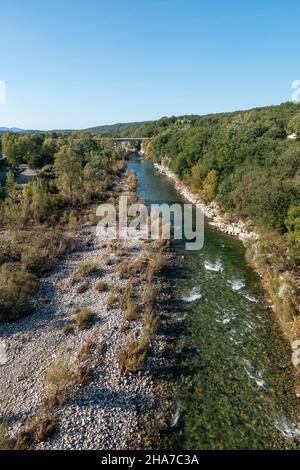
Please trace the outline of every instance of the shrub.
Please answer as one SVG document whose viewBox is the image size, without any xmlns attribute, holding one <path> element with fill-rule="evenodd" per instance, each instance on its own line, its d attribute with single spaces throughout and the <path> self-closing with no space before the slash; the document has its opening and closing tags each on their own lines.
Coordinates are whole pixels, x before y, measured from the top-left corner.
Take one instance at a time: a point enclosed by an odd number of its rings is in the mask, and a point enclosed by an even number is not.
<svg viewBox="0 0 300 470">
<path fill-rule="evenodd" d="M 91 274 L 95 272 L 97 268 L 96 267 L 95 265 L 89 262 L 81 262 L 80 264 L 79 262 L 77 269 L 76 274 L 83 277 L 87 277 Z"/>
<path fill-rule="evenodd" d="M 4 264 L 0 270 L 0 321 L 10 320 L 27 313 L 30 309 L 29 302 L 30 298 L 38 291 L 38 279 L 34 275 L 22 270 L 18 271 L 7 264 Z"/>
<path fill-rule="evenodd" d="M 21 262 L 25 267 L 28 270 L 35 273 L 40 274 L 46 272 L 48 268 L 48 266 L 47 251 L 44 249 L 37 251 L 33 248 L 29 247 L 26 251 L 22 253 L 21 258 Z"/>
<path fill-rule="evenodd" d="M 107 348 L 107 346 L 105 342 L 106 341 L 101 341 L 98 345 L 96 349 L 96 353 L 101 355 L 105 353 Z"/>
<path fill-rule="evenodd" d="M 139 317 L 139 312 L 138 308 L 136 304 L 130 300 L 127 300 L 127 309 L 126 314 L 124 318 L 127 321 L 133 321 L 138 319 Z"/>
<path fill-rule="evenodd" d="M 3 451 L 12 450 L 14 447 L 14 441 L 9 437 L 8 432 L 6 428 L 3 424 L 0 424 L 0 450 Z"/>
<path fill-rule="evenodd" d="M 96 284 L 96 290 L 99 292 L 105 292 L 109 291 L 109 285 L 107 283 L 100 281 Z"/>
<path fill-rule="evenodd" d="M 76 367 L 74 373 L 75 382 L 81 385 L 85 385 L 89 383 L 92 377 L 93 373 L 93 368 L 88 364 L 86 364 L 78 363 Z"/>
<path fill-rule="evenodd" d="M 299 206 L 290 208 L 288 212 L 288 216 L 285 222 L 285 224 L 288 230 L 288 235 L 287 233 L 288 239 L 292 242 L 296 242 L 300 245 L 300 204 Z"/>
<path fill-rule="evenodd" d="M 119 301 L 115 294 L 113 292 L 108 296 L 107 301 L 107 308 L 110 309 L 118 305 Z"/>
<path fill-rule="evenodd" d="M 51 363 L 46 373 L 45 378 L 45 383 L 46 387 L 44 399 L 44 404 L 50 408 L 63 403 L 70 397 L 74 389 L 74 377 L 69 364 L 67 362 L 63 356 L 61 356 Z"/>
<path fill-rule="evenodd" d="M 68 336 L 69 335 L 73 333 L 74 331 L 74 327 L 71 325 L 65 325 L 62 330 L 64 335 Z"/>
<path fill-rule="evenodd" d="M 151 311 L 153 310 L 148 309 L 145 314 L 144 317 L 144 334 L 149 337 L 147 338 L 149 339 L 153 336 L 159 327 L 159 318 Z"/>
<path fill-rule="evenodd" d="M 83 283 L 79 285 L 76 290 L 77 294 L 80 294 L 78 295 L 85 293 L 87 290 L 88 292 L 89 287 L 87 283 Z"/>
<path fill-rule="evenodd" d="M 78 328 L 78 329 L 83 330 L 89 327 L 92 323 L 94 319 L 94 314 L 89 309 L 85 308 L 77 308 L 75 311 L 74 315 L 74 319 L 75 323 Z"/>
<path fill-rule="evenodd" d="M 129 264 L 128 260 L 123 260 L 119 265 L 117 269 L 117 273 L 120 277 L 122 279 L 127 278 L 129 274 Z"/>
<path fill-rule="evenodd" d="M 144 293 L 143 298 L 143 303 L 146 305 L 152 305 L 157 297 L 157 290 L 153 285 L 149 284 L 148 284 Z"/>
<path fill-rule="evenodd" d="M 95 348 L 95 343 L 92 337 L 90 335 L 85 341 L 81 347 L 77 355 L 77 361 L 82 362 L 80 363 L 85 362 L 91 357 L 92 353 Z"/>
<path fill-rule="evenodd" d="M 127 373 L 134 373 L 142 370 L 145 360 L 147 354 L 149 349 L 149 343 L 143 335 L 139 340 L 135 340 L 131 334 L 129 334 L 126 339 L 123 345 L 118 348 L 116 352 L 116 359 L 120 367 L 122 372 Z"/>
<path fill-rule="evenodd" d="M 33 448 L 37 444 L 44 441 L 48 438 L 52 436 L 56 428 L 58 423 L 58 419 L 57 415 L 43 409 L 42 409 L 37 416 L 33 418 L 29 418 L 26 422 L 22 427 L 20 431 L 16 441 L 15 450 L 29 450 Z"/>
</svg>

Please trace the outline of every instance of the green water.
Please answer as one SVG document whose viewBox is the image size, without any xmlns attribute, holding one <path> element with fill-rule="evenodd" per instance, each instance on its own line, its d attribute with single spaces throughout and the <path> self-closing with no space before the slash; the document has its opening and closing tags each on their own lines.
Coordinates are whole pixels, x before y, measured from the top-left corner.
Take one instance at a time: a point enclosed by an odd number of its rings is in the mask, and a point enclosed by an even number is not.
<svg viewBox="0 0 300 470">
<path fill-rule="evenodd" d="M 183 327 L 174 346 L 174 356 L 180 368 L 176 383 L 174 398 L 174 431 L 165 437 L 164 447 L 180 449 L 245 449 L 292 448 L 297 445 L 293 434 L 295 419 L 295 399 L 293 393 L 293 379 L 289 361 L 290 355 L 276 325 L 273 314 L 265 302 L 258 277 L 246 264 L 243 245 L 237 240 L 226 235 L 206 224 L 204 249 L 197 252 L 186 252 L 183 243 L 177 243 L 175 249 L 182 260 L 182 269 L 174 272 L 171 280 L 174 293 L 179 299 L 176 305 L 176 314 L 182 319 Z M 146 202 L 184 202 L 171 181 L 154 170 L 152 164 L 141 159 L 132 158 L 128 167 L 136 171 L 139 182 L 138 195 Z"/>
</svg>

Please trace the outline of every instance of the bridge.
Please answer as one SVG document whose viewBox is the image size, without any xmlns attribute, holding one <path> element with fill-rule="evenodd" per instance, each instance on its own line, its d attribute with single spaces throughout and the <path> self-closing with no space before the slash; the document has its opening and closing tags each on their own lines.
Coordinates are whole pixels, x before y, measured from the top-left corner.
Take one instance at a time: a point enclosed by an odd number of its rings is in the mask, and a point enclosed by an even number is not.
<svg viewBox="0 0 300 470">
<path fill-rule="evenodd" d="M 138 143 L 140 147 L 142 143 L 145 139 L 140 137 L 126 137 L 122 138 L 114 138 L 114 142 L 116 146 L 119 146 L 125 149 L 127 148 L 128 144 L 133 143 Z"/>
<path fill-rule="evenodd" d="M 137 142 L 141 142 L 145 140 L 145 138 L 137 137 L 126 137 L 122 138 L 116 138 L 113 140 L 117 143 Z"/>
</svg>

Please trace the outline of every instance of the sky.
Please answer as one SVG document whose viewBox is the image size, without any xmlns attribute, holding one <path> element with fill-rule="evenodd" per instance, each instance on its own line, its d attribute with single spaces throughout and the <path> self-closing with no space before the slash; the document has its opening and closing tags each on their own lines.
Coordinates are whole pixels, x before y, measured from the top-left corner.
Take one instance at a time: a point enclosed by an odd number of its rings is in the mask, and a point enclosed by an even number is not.
<svg viewBox="0 0 300 470">
<path fill-rule="evenodd" d="M 280 103 L 291 100 L 293 91 L 291 87 L 292 82 L 300 79 L 299 44 L 299 1 L 231 0 L 60 0 L 1 0 L 0 55 L 0 80 L 6 85 L 6 104 L 0 104 L 0 127 L 17 127 L 31 129 L 78 129 L 107 124 L 157 119 L 163 116 L 222 112 Z"/>
</svg>

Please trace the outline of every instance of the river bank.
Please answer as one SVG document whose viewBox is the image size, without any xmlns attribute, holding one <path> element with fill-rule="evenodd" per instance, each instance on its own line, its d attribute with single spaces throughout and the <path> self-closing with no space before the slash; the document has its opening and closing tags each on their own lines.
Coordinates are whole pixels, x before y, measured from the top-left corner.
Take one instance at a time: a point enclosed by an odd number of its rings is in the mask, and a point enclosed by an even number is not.
<svg viewBox="0 0 300 470">
<path fill-rule="evenodd" d="M 176 174 L 169 169 L 168 163 L 162 160 L 161 164 L 153 164 L 158 172 L 173 180 L 176 188 L 183 197 L 200 208 L 208 219 L 208 223 L 225 233 L 238 238 L 242 241 L 246 248 L 246 254 L 248 262 L 259 275 L 266 294 L 266 298 L 272 309 L 283 334 L 290 347 L 290 352 L 291 362 L 294 368 L 296 381 L 295 390 L 296 396 L 300 398 L 300 383 L 299 379 L 300 363 L 300 342 L 297 329 L 295 332 L 295 325 L 293 316 L 288 316 L 284 310 L 285 297 L 294 295 L 293 285 L 296 285 L 296 281 L 292 274 L 288 272 L 277 276 L 270 267 L 258 262 L 260 247 L 259 234 L 248 228 L 247 224 L 241 220 L 237 223 L 228 223 L 222 217 L 220 208 L 216 202 L 205 204 L 197 194 L 193 193 L 191 189 L 178 178 Z M 274 284 L 278 284 L 276 288 L 274 293 Z"/>
<path fill-rule="evenodd" d="M 34 301 L 33 314 L 14 323 L 0 325 L 0 336 L 6 347 L 7 360 L 0 368 L 1 406 L 1 422 L 4 422 L 11 438 L 17 440 L 22 432 L 25 437 L 30 421 L 44 409 L 45 393 L 49 385 L 45 378 L 51 366 L 56 363 L 56 375 L 60 377 L 59 368 L 72 370 L 72 392 L 66 401 L 56 404 L 53 411 L 57 417 L 57 423 L 52 436 L 33 445 L 37 449 L 57 450 L 102 449 L 134 449 L 151 447 L 154 432 L 167 425 L 166 377 L 162 372 L 169 366 L 165 357 L 166 337 L 154 328 L 135 372 L 124 373 L 120 364 L 120 353 L 124 352 L 129 336 L 136 341 L 145 333 L 145 318 L 142 311 L 133 312 L 134 306 L 145 293 L 148 286 L 140 264 L 147 266 L 148 256 L 157 250 L 156 246 L 137 239 L 109 244 L 96 238 L 96 227 L 88 222 L 77 234 L 76 240 L 78 248 L 74 252 L 63 257 L 47 277 L 41 279 L 39 292 Z M 159 268 L 153 279 L 157 292 L 155 300 L 156 311 L 163 324 L 169 320 L 164 314 L 164 302 L 168 297 L 168 286 L 160 277 Z M 90 311 L 94 318 L 87 329 L 73 327 L 75 309 Z M 123 177 L 116 185 L 114 193 L 132 195 Z M 87 267 L 88 273 L 82 277 L 75 275 L 83 267 Z M 148 315 L 147 322 L 155 319 Z"/>
</svg>

